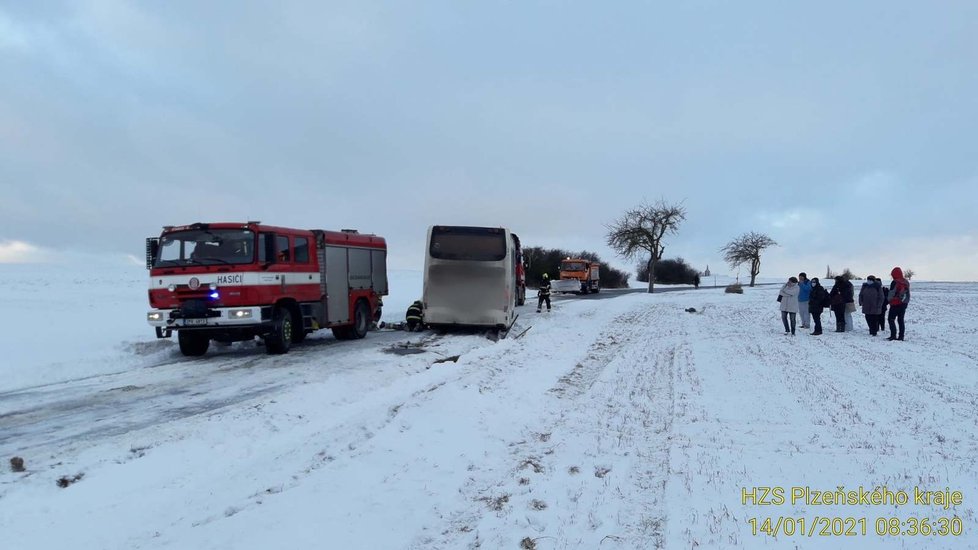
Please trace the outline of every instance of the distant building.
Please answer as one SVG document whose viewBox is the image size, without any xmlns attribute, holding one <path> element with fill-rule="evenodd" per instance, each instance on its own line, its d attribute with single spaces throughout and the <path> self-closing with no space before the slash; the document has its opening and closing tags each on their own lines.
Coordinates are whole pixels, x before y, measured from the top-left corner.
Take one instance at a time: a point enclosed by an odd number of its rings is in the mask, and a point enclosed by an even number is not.
<svg viewBox="0 0 978 550">
<path fill-rule="evenodd" d="M 707 277 L 711 275 L 710 270 L 708 264 L 706 268 L 707 269 L 703 272 L 703 276 L 707 276 Z"/>
</svg>

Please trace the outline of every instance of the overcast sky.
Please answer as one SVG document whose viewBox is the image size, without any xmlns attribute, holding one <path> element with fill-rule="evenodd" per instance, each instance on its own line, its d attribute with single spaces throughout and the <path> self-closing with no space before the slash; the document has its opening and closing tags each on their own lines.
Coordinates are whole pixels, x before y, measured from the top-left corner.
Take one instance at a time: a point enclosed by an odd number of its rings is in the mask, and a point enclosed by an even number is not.
<svg viewBox="0 0 978 550">
<path fill-rule="evenodd" d="M 912 268 L 919 279 L 978 280 L 978 3 L 974 2 L 515 2 L 137 2 L 103 1 L 27 2 L 0 0 L 0 262 L 47 259 L 75 251 L 142 256 L 144 237 L 158 234 L 162 225 L 256 219 L 279 225 L 332 229 L 354 227 L 388 237 L 391 268 L 421 268 L 428 224 L 508 225 L 529 245 L 593 250 L 622 267 L 632 267 L 604 245 L 605 225 L 641 200 L 683 202 L 689 214 L 679 234 L 667 242 L 666 257 L 682 256 L 697 267 L 728 272 L 717 249 L 746 230 L 765 232 L 781 244 L 765 257 L 761 276 L 776 277 L 850 267 L 859 275 L 887 275 L 894 264 Z"/>
</svg>

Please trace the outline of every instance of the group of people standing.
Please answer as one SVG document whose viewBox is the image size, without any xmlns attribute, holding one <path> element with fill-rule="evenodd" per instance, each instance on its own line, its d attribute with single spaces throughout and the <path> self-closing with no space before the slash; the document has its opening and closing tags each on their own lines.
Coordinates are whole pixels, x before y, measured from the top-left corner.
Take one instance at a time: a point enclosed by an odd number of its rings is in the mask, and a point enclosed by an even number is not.
<svg viewBox="0 0 978 550">
<path fill-rule="evenodd" d="M 892 281 L 888 288 L 883 288 L 881 279 L 872 275 L 868 276 L 857 297 L 852 283 L 841 276 L 836 276 L 831 290 L 826 291 L 817 278 L 808 279 L 806 273 L 799 273 L 798 277 L 790 277 L 779 293 L 778 298 L 785 334 L 795 335 L 796 325 L 796 314 L 800 314 L 802 328 L 811 328 L 811 320 L 814 319 L 814 329 L 810 335 L 822 335 L 821 313 L 828 307 L 835 315 L 836 333 L 854 330 L 852 315 L 856 310 L 856 299 L 866 319 L 870 335 L 876 336 L 879 330 L 885 330 L 887 320 L 891 331 L 888 340 L 904 340 L 905 330 L 904 316 L 910 299 L 910 285 L 899 266 L 891 271 Z"/>
</svg>

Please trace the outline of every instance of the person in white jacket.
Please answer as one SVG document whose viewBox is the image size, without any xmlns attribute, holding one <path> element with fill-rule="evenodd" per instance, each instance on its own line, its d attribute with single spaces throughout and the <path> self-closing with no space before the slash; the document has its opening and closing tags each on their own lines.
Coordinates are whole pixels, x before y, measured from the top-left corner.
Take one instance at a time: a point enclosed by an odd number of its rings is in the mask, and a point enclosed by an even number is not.
<svg viewBox="0 0 978 550">
<path fill-rule="evenodd" d="M 796 319 L 799 307 L 798 297 L 799 293 L 798 279 L 795 277 L 790 277 L 787 282 L 780 291 L 778 300 L 780 303 L 780 308 L 782 320 L 786 334 L 795 335 Z"/>
</svg>

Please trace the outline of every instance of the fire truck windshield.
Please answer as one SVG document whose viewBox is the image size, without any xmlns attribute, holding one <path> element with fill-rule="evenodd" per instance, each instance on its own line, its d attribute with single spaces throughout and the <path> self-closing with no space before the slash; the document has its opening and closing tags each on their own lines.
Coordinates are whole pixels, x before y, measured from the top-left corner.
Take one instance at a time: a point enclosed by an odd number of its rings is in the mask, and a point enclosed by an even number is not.
<svg viewBox="0 0 978 550">
<path fill-rule="evenodd" d="M 201 230 L 178 231 L 165 234 L 160 239 L 159 251 L 154 265 L 157 267 L 222 264 L 247 264 L 255 261 L 255 235 L 252 230 L 228 229 Z"/>
<path fill-rule="evenodd" d="M 561 266 L 561 270 L 566 271 L 581 271 L 585 270 L 585 264 L 582 262 L 570 262 L 564 261 Z"/>
</svg>

